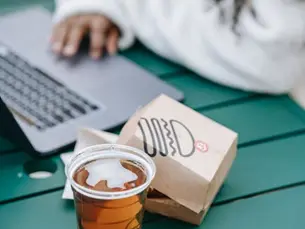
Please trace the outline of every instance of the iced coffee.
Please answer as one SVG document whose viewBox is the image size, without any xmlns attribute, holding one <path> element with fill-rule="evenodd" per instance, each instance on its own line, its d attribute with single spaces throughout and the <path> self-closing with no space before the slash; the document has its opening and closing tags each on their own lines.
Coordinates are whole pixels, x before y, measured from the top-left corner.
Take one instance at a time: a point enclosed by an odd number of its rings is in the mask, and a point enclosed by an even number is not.
<svg viewBox="0 0 305 229">
<path fill-rule="evenodd" d="M 141 151 L 137 149 L 125 146 L 115 145 L 100 145 L 87 148 L 77 154 L 66 168 L 66 172 L 71 184 L 73 190 L 79 229 L 137 229 L 141 228 L 143 218 L 144 210 L 143 206 L 147 195 L 148 188 L 155 174 L 155 166 L 151 158 Z"/>
</svg>

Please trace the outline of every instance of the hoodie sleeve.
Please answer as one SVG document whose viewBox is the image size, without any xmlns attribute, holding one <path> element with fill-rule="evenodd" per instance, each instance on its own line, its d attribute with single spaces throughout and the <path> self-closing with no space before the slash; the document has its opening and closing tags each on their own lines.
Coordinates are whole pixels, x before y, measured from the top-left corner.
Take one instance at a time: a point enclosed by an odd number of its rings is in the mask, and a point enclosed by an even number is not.
<svg viewBox="0 0 305 229">
<path fill-rule="evenodd" d="M 130 26 L 124 14 L 124 10 L 122 8 L 121 0 L 55 0 L 56 7 L 53 19 L 54 24 L 55 24 L 71 16 L 75 15 L 93 13 L 98 13 L 107 17 L 113 21 L 119 28 L 121 33 L 121 37 L 119 43 L 120 49 L 124 49 L 129 48 L 133 44 L 134 40 L 134 35 Z"/>
<path fill-rule="evenodd" d="M 220 84 L 247 91 L 272 94 L 280 94 L 290 92 L 298 83 L 300 79 L 305 77 L 305 2 L 297 0 L 251 0 L 252 4 L 243 8 L 236 27 L 236 31 L 232 30 L 234 6 L 234 0 L 223 0 L 220 4 L 216 4 L 214 0 L 194 0 L 190 1 L 180 0 L 127 0 L 128 4 L 133 1 L 138 3 L 129 6 L 127 14 L 136 36 L 148 47 L 160 55 L 185 66 L 205 78 Z"/>
</svg>

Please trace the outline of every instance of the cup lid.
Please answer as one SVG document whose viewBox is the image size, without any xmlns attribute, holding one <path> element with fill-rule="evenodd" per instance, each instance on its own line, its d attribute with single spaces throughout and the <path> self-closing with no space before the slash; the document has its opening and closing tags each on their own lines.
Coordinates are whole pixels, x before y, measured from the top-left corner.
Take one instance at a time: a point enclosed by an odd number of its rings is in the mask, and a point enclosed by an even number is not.
<svg viewBox="0 0 305 229">
<path fill-rule="evenodd" d="M 115 144 L 105 144 L 101 145 L 97 145 L 85 148 L 77 153 L 66 167 L 66 175 L 72 187 L 78 192 L 82 194 L 91 198 L 107 200 L 118 199 L 126 198 L 131 196 L 136 195 L 148 188 L 155 176 L 156 171 L 156 167 L 154 162 L 147 154 L 140 150 L 132 147 Z M 137 165 L 143 169 L 147 177 L 144 183 L 136 187 L 132 188 L 128 190 L 120 191 L 109 192 L 105 191 L 99 191 L 90 189 L 79 184 L 75 181 L 73 177 L 76 171 L 86 164 L 93 162 L 97 160 L 106 159 L 114 159 L 112 158 L 123 160 L 130 160 Z"/>
</svg>

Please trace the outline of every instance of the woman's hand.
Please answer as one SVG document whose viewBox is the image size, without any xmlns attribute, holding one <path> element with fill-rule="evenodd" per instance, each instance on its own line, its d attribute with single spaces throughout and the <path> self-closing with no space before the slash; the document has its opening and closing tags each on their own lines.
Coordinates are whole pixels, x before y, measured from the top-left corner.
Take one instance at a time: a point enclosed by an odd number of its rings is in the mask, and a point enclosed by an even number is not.
<svg viewBox="0 0 305 229">
<path fill-rule="evenodd" d="M 90 36 L 90 48 L 89 53 L 92 58 L 97 59 L 103 55 L 103 48 L 106 48 L 107 52 L 111 55 L 115 54 L 117 51 L 117 47 L 119 36 L 119 30 L 109 19 L 104 16 L 96 14 L 90 14 L 88 15 L 81 15 L 73 16 L 60 23 L 57 24 L 53 29 L 51 40 L 52 49 L 56 54 L 61 55 L 68 57 L 75 55 L 78 50 L 80 43 L 83 38 L 88 32 Z"/>
</svg>

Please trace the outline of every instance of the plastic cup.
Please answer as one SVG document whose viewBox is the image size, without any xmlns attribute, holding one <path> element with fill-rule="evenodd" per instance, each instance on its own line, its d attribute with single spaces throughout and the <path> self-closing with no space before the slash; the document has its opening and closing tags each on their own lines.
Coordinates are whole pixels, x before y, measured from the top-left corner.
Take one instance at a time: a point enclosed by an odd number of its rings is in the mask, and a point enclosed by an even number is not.
<svg viewBox="0 0 305 229">
<path fill-rule="evenodd" d="M 138 149 L 126 146 L 111 144 L 99 145 L 86 148 L 77 153 L 66 167 L 66 174 L 73 191 L 78 224 L 78 229 L 137 229 L 141 228 L 144 214 L 144 203 L 146 199 L 148 188 L 154 178 L 156 171 L 156 167 L 152 159 L 144 152 Z"/>
</svg>

